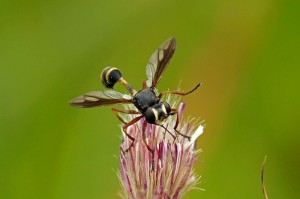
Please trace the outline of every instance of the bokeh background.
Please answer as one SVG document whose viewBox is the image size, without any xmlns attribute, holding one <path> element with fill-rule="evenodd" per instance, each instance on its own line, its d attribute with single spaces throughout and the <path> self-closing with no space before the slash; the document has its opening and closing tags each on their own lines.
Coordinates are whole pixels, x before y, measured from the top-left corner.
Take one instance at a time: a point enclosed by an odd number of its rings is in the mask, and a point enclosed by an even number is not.
<svg viewBox="0 0 300 199">
<path fill-rule="evenodd" d="M 198 147 L 203 149 L 195 171 L 202 176 L 199 186 L 207 191 L 192 191 L 184 197 L 209 199 L 218 198 L 262 198 L 260 174 L 263 157 L 268 154 L 266 169 L 266 185 L 270 199 L 299 198 L 300 159 L 300 91 L 300 1 L 265 0 L 243 1 L 234 0 L 184 1 L 99 1 L 70 1 L 66 0 L 56 1 L 0 1 L 0 105 L 0 198 L 7 199 L 67 199 L 83 199 L 116 198 L 120 188 L 116 173 L 119 166 L 117 157 L 119 152 L 120 136 L 119 122 L 109 107 L 90 109 L 77 109 L 66 104 L 70 99 L 91 90 L 104 89 L 97 78 L 104 66 L 112 65 L 120 68 L 126 78 L 137 88 L 141 88 L 142 80 L 146 78 L 145 67 L 151 53 L 166 39 L 173 35 L 177 40 L 177 48 L 174 58 L 159 85 L 159 90 L 176 89 L 179 83 L 184 90 L 188 90 L 201 81 L 203 85 L 197 92 L 184 98 L 188 105 L 186 114 L 205 119 L 206 127 L 205 132 L 198 141 Z M 125 91 L 121 86 L 116 86 L 117 91 Z"/>
</svg>

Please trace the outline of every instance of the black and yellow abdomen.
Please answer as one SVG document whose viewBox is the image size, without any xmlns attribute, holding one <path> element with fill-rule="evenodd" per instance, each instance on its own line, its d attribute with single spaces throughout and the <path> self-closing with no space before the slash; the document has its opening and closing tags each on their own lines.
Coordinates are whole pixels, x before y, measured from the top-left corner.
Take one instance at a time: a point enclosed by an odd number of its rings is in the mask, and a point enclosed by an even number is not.
<svg viewBox="0 0 300 199">
<path fill-rule="evenodd" d="M 106 67 L 102 72 L 100 76 L 101 81 L 103 85 L 107 88 L 113 88 L 116 82 L 117 82 L 122 78 L 122 74 L 119 69 L 115 68 L 116 67 L 112 67 L 108 66 L 110 67 Z"/>
</svg>

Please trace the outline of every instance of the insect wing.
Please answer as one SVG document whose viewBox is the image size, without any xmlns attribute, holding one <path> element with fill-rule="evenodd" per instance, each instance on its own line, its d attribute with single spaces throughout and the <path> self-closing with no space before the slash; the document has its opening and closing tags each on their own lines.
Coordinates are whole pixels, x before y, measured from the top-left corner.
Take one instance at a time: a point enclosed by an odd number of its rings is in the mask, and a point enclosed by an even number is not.
<svg viewBox="0 0 300 199">
<path fill-rule="evenodd" d="M 175 51 L 176 46 L 176 42 L 175 38 L 170 38 L 162 44 L 161 45 L 151 56 L 146 67 L 146 72 L 148 80 L 147 81 L 147 85 L 148 87 L 155 88 L 160 80 L 160 79 L 173 55 Z"/>
<path fill-rule="evenodd" d="M 107 106 L 117 104 L 124 104 L 131 103 L 131 97 L 128 96 L 118 92 L 109 90 L 105 90 L 107 91 L 92 91 L 85 94 L 81 96 L 75 98 L 69 102 L 72 106 L 84 108 L 100 106 Z"/>
</svg>

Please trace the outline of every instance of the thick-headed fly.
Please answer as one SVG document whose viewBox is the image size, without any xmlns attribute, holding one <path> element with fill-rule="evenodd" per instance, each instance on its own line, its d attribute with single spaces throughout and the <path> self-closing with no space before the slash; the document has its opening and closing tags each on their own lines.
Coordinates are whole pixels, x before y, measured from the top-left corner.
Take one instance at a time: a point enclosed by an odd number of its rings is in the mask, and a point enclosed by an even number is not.
<svg viewBox="0 0 300 199">
<path fill-rule="evenodd" d="M 124 79 L 120 70 L 114 67 L 106 67 L 102 72 L 100 76 L 102 84 L 107 88 L 113 88 L 116 82 L 118 82 L 125 86 L 130 93 L 130 95 L 117 92 L 112 90 L 98 91 L 91 91 L 70 101 L 69 103 L 74 106 L 84 108 L 89 107 L 106 106 L 118 104 L 133 104 L 137 110 L 123 110 L 115 108 L 112 108 L 112 110 L 124 125 L 122 126 L 124 132 L 132 142 L 131 146 L 127 150 L 133 146 L 135 139 L 127 133 L 126 129 L 131 125 L 137 122 L 144 117 L 146 122 L 144 122 L 143 128 L 146 128 L 147 123 L 158 125 L 162 127 L 173 136 L 174 140 L 176 138 L 167 128 L 163 126 L 164 121 L 171 115 L 177 114 L 177 109 L 171 107 L 167 102 L 161 101 L 162 96 L 168 93 L 184 96 L 196 90 L 200 85 L 199 83 L 195 88 L 188 92 L 180 91 L 167 91 L 156 94 L 156 88 L 174 53 L 175 52 L 176 42 L 175 38 L 170 38 L 161 45 L 151 56 L 146 67 L 146 71 L 148 80 L 143 82 L 143 89 L 137 91 Z M 130 121 L 125 123 L 124 119 L 118 113 L 129 114 L 137 114 L 140 115 Z M 176 129 L 178 125 L 178 115 L 176 125 L 173 127 L 176 133 L 190 140 L 190 136 L 182 134 Z M 153 150 L 145 143 L 153 155 Z"/>
</svg>

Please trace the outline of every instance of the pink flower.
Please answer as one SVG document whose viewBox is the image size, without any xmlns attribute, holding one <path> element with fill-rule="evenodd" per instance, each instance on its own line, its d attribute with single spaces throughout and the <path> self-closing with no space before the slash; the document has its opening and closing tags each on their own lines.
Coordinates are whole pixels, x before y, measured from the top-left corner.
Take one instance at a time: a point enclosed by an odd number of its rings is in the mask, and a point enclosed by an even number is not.
<svg viewBox="0 0 300 199">
<path fill-rule="evenodd" d="M 179 103 L 179 97 L 167 95 L 165 101 L 169 102 L 172 108 L 178 107 L 179 125 L 177 130 L 181 133 L 192 137 L 190 141 L 182 136 L 178 135 L 176 140 L 162 127 L 155 125 L 147 124 L 145 132 L 141 132 L 144 120 L 142 119 L 128 128 L 127 132 L 135 138 L 134 146 L 130 148 L 128 152 L 124 152 L 131 144 L 131 140 L 123 133 L 123 141 L 120 147 L 120 167 L 119 176 L 123 190 L 122 197 L 133 199 L 159 199 L 164 198 L 177 199 L 182 197 L 185 192 L 195 187 L 198 179 L 195 174 L 193 168 L 197 158 L 197 153 L 200 151 L 195 150 L 196 140 L 203 132 L 203 126 L 199 124 L 198 120 L 188 118 L 187 121 L 183 121 L 182 117 L 185 107 L 185 103 Z M 172 134 L 176 134 L 173 128 L 176 122 L 176 116 L 169 116 L 164 125 Z M 146 141 L 149 147 L 154 149 L 154 163 L 153 161 L 152 154 L 147 148 L 142 137 L 142 133 L 146 133 Z M 124 115 L 128 121 L 135 117 L 135 115 Z"/>
</svg>

